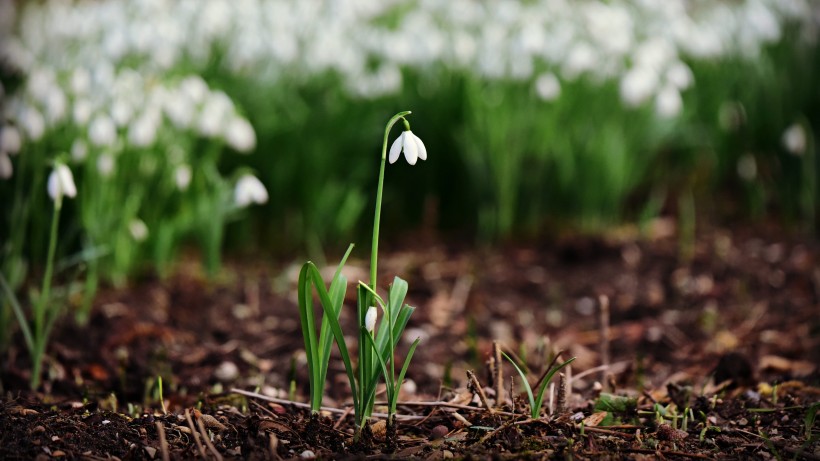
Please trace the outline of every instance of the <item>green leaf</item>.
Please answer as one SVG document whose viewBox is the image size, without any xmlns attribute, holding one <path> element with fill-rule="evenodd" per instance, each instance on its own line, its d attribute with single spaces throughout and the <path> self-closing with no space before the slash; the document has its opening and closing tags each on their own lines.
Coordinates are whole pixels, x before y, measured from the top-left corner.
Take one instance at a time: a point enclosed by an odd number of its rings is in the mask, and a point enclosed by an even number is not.
<svg viewBox="0 0 820 461">
<path fill-rule="evenodd" d="M 314 411 L 319 411 L 321 404 L 321 398 L 324 383 L 320 381 L 319 369 L 320 369 L 318 348 L 313 315 L 312 280 L 310 273 L 310 268 L 314 265 L 310 262 L 306 262 L 301 269 L 298 282 L 298 302 L 300 321 L 305 347 L 310 382 L 311 408 Z"/>
<path fill-rule="evenodd" d="M 556 373 L 574 361 L 576 357 L 572 357 L 555 368 L 550 371 L 543 380 L 538 391 L 537 397 L 535 402 L 539 410 L 543 402 L 543 398 L 546 388 L 548 384 Z"/>
<path fill-rule="evenodd" d="M 347 287 L 347 279 L 342 274 L 342 270 L 354 246 L 350 244 L 346 252 L 338 265 L 330 286 L 329 294 L 336 320 L 340 316 L 343 305 Z M 319 381 L 323 386 L 326 381 L 327 372 L 332 344 L 331 338 L 332 334 L 330 328 L 324 328 L 327 321 L 327 315 L 323 313 L 322 322 L 322 326 L 320 327 L 319 340 L 320 361 L 321 367 L 319 375 Z"/>
<path fill-rule="evenodd" d="M 395 384 L 395 390 L 394 392 L 395 398 L 390 404 L 390 413 L 395 415 L 399 391 L 400 387 L 404 380 L 404 378 L 416 348 L 420 342 L 420 338 L 416 338 L 412 344 L 410 348 L 406 357 L 398 378 Z"/>
<path fill-rule="evenodd" d="M 501 354 L 512 364 L 515 369 L 519 374 L 522 380 L 524 386 L 527 393 L 531 409 L 531 415 L 533 419 L 537 418 L 540 411 L 540 406 L 536 408 L 535 401 L 532 390 L 528 382 L 525 373 L 521 369 L 507 354 L 502 351 Z"/>
</svg>

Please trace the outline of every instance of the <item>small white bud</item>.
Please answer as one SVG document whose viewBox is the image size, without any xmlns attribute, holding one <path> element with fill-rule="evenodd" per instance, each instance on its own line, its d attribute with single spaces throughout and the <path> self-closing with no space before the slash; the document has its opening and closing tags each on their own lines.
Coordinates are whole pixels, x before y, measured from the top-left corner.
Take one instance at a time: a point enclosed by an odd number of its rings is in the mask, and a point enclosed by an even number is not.
<svg viewBox="0 0 820 461">
<path fill-rule="evenodd" d="M 140 242 L 144 241 L 148 236 L 149 232 L 146 224 L 141 220 L 137 218 L 131 221 L 129 225 L 129 231 L 131 235 L 135 241 Z"/>
<path fill-rule="evenodd" d="M 365 327 L 368 332 L 372 333 L 375 328 L 377 317 L 377 310 L 375 306 L 370 306 L 366 314 L 365 319 Z"/>
<path fill-rule="evenodd" d="M 237 182 L 234 192 L 234 201 L 237 206 L 241 207 L 245 207 L 253 203 L 262 204 L 268 202 L 268 194 L 266 189 L 259 179 L 249 173 L 241 177 Z"/>
</svg>

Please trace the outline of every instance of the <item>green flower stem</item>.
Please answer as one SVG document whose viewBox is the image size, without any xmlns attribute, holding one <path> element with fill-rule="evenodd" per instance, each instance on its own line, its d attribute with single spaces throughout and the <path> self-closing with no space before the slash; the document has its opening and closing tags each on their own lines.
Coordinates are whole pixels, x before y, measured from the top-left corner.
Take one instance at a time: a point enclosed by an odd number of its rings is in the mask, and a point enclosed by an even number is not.
<svg viewBox="0 0 820 461">
<path fill-rule="evenodd" d="M 404 119 L 404 116 L 411 114 L 411 111 L 404 111 L 398 113 L 391 118 L 386 126 L 384 134 L 379 176 L 377 191 L 373 231 L 371 257 L 371 267 L 370 286 L 373 290 L 377 290 L 377 265 L 378 251 L 379 231 L 384 179 L 385 166 L 387 158 L 387 149 L 389 132 L 395 123 L 400 119 Z M 405 126 L 409 126 L 406 120 L 404 120 Z"/>
<path fill-rule="evenodd" d="M 42 357 L 45 351 L 45 346 L 47 341 L 46 320 L 46 313 L 49 303 L 51 284 L 53 274 L 54 258 L 56 250 L 57 236 L 59 217 L 62 205 L 63 196 L 58 196 L 55 200 L 55 202 L 50 231 L 49 244 L 42 290 L 35 306 L 34 317 L 34 347 L 32 351 L 32 362 L 33 367 L 30 385 L 32 389 L 39 388 Z"/>
</svg>

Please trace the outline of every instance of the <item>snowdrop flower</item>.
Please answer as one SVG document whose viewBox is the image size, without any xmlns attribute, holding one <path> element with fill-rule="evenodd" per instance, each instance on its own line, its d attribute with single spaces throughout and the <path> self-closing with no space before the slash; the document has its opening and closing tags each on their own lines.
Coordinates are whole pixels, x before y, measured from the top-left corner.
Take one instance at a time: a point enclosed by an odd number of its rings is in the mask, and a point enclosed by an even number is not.
<svg viewBox="0 0 820 461">
<path fill-rule="evenodd" d="M 13 166 L 11 160 L 9 156 L 6 152 L 0 150 L 0 179 L 5 180 L 10 178 L 13 174 Z"/>
<path fill-rule="evenodd" d="M 86 143 L 79 139 L 78 139 L 73 142 L 70 153 L 73 160 L 80 162 L 84 160 L 87 156 L 88 151 Z"/>
<path fill-rule="evenodd" d="M 89 100 L 85 99 L 79 99 L 74 102 L 72 110 L 73 118 L 75 124 L 79 126 L 83 126 L 87 124 L 93 112 L 93 105 Z"/>
<path fill-rule="evenodd" d="M 46 128 L 44 119 L 40 112 L 31 107 L 25 107 L 20 115 L 19 121 L 21 126 L 27 134 L 28 139 L 36 141 L 42 137 Z"/>
<path fill-rule="evenodd" d="M 794 123 L 782 134 L 782 144 L 791 154 L 798 155 L 802 155 L 805 151 L 807 142 L 805 129 L 803 127 L 800 123 Z"/>
<path fill-rule="evenodd" d="M 658 77 L 655 71 L 646 67 L 636 67 L 629 70 L 622 78 L 620 84 L 620 93 L 622 101 L 629 107 L 636 107 L 641 105 L 652 96 L 656 89 L 658 82 Z"/>
<path fill-rule="evenodd" d="M 148 229 L 146 224 L 140 219 L 136 218 L 130 222 L 129 227 L 129 231 L 134 240 L 138 242 L 143 242 L 148 236 Z"/>
<path fill-rule="evenodd" d="M 115 161 L 113 156 L 109 153 L 103 153 L 98 157 L 97 162 L 97 168 L 102 177 L 107 178 L 111 176 L 113 172 L 115 165 Z"/>
<path fill-rule="evenodd" d="M 757 167 L 755 157 L 751 154 L 746 154 L 741 157 L 738 160 L 736 168 L 737 168 L 737 173 L 739 177 L 747 181 L 751 181 L 755 179 L 757 175 Z"/>
<path fill-rule="evenodd" d="M 657 114 L 663 118 L 673 118 L 680 114 L 683 104 L 681 96 L 679 92 L 675 87 L 667 85 L 657 94 L 655 102 L 655 107 Z"/>
<path fill-rule="evenodd" d="M 192 172 L 190 166 L 186 164 L 177 166 L 175 170 L 174 175 L 174 179 L 178 189 L 185 192 L 190 184 L 192 177 Z"/>
<path fill-rule="evenodd" d="M 559 97 L 561 92 L 561 88 L 560 83 L 557 78 L 553 73 L 543 73 L 536 79 L 535 84 L 536 92 L 541 99 L 545 101 L 552 101 Z"/>
<path fill-rule="evenodd" d="M 14 154 L 18 153 L 22 145 L 22 141 L 20 133 L 18 129 L 11 125 L 0 127 L 0 152 L 8 154 Z"/>
<path fill-rule="evenodd" d="M 245 207 L 253 203 L 262 204 L 268 202 L 268 193 L 266 189 L 259 179 L 250 174 L 245 174 L 237 181 L 234 192 L 234 202 L 239 207 Z"/>
<path fill-rule="evenodd" d="M 666 80 L 673 85 L 679 90 L 684 90 L 690 87 L 694 80 L 692 72 L 688 65 L 680 61 L 674 62 L 666 72 Z"/>
<path fill-rule="evenodd" d="M 77 191 L 71 170 L 64 164 L 58 163 L 50 175 L 47 181 L 47 191 L 50 197 L 57 203 L 61 203 L 63 195 L 72 198 L 76 197 Z"/>
<path fill-rule="evenodd" d="M 398 160 L 400 152 L 403 150 L 406 159 L 410 165 L 415 165 L 418 159 L 426 160 L 427 156 L 426 148 L 421 140 L 409 130 L 405 130 L 394 142 L 391 146 L 389 153 L 389 162 L 392 164 Z"/>
<path fill-rule="evenodd" d="M 128 135 L 130 143 L 138 147 L 146 147 L 154 143 L 157 134 L 158 124 L 158 117 L 149 113 L 146 113 L 139 117 L 130 127 Z"/>
<path fill-rule="evenodd" d="M 97 146 L 110 146 L 114 144 L 117 136 L 116 127 L 113 121 L 109 116 L 101 115 L 92 120 L 89 126 L 89 139 L 91 143 Z"/>
<path fill-rule="evenodd" d="M 373 333 L 376 324 L 377 316 L 377 310 L 375 306 L 370 306 L 367 311 L 365 318 L 365 328 L 369 333 Z"/>
<path fill-rule="evenodd" d="M 256 138 L 254 130 L 252 126 L 246 119 L 239 117 L 233 117 L 226 128 L 225 139 L 229 146 L 239 152 L 244 153 L 250 152 L 256 145 Z"/>
</svg>

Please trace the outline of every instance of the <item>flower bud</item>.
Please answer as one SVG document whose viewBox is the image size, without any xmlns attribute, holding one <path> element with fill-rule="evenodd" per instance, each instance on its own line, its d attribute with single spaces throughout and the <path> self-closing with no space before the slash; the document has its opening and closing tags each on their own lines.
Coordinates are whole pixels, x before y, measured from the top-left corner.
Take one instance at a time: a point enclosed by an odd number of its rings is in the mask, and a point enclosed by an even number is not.
<svg viewBox="0 0 820 461">
<path fill-rule="evenodd" d="M 366 314 L 365 319 L 365 327 L 367 331 L 371 333 L 374 331 L 377 318 L 377 310 L 375 306 L 370 306 Z"/>
</svg>

